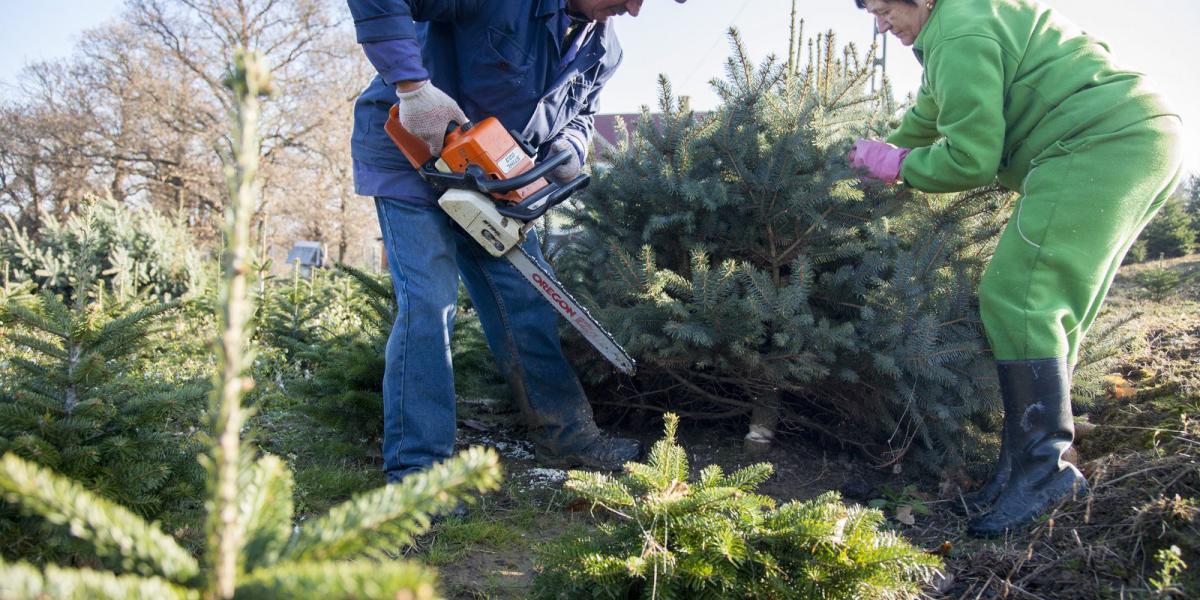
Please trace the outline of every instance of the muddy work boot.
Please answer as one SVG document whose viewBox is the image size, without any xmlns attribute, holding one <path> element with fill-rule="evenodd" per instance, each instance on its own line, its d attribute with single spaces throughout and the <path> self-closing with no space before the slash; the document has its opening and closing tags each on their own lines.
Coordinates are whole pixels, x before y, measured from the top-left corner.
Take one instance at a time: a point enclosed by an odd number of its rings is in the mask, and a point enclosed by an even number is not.
<svg viewBox="0 0 1200 600">
<path fill-rule="evenodd" d="M 970 523 L 967 530 L 974 536 L 992 537 L 1027 524 L 1056 502 L 1086 492 L 1086 480 L 1076 467 L 1062 459 L 1073 440 L 1074 431 L 1070 402 L 1070 370 L 1065 358 L 1026 361 L 1002 361 L 998 363 L 1001 392 L 1010 432 L 1008 439 L 1011 465 L 1008 479 L 988 512 Z"/>
<path fill-rule="evenodd" d="M 640 443 L 632 439 L 614 437 L 603 432 L 595 423 L 593 411 L 577 378 L 568 370 L 563 377 L 551 378 L 540 372 L 526 372 L 515 367 L 509 370 L 508 381 L 513 393 L 513 399 L 530 434 L 530 440 L 534 443 L 536 461 L 545 466 L 559 468 L 581 468 L 614 471 L 622 469 L 625 463 L 639 458 L 641 454 Z"/>
<path fill-rule="evenodd" d="M 465 502 L 459 501 L 455 506 L 446 511 L 435 514 L 431 517 L 430 525 L 438 525 L 448 519 L 465 519 L 468 513 L 468 508 Z"/>
<path fill-rule="evenodd" d="M 580 468 L 613 471 L 620 471 L 625 463 L 637 460 L 641 455 L 641 445 L 637 440 L 617 437 L 601 434 L 593 439 L 591 443 L 576 449 L 569 449 L 558 452 L 552 451 L 540 445 L 536 446 L 535 454 L 537 462 L 546 466 L 558 468 Z"/>
</svg>

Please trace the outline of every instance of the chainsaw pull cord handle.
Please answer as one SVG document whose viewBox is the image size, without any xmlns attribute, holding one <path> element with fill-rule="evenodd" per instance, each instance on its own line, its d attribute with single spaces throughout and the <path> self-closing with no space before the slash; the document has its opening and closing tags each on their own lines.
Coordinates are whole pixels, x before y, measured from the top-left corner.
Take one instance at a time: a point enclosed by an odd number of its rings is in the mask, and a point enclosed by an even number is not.
<svg viewBox="0 0 1200 600">
<path fill-rule="evenodd" d="M 445 148 L 455 140 L 460 134 L 460 128 L 462 133 L 470 130 L 474 125 L 472 121 L 467 121 L 461 125 L 455 120 L 451 119 L 447 123 L 446 129 L 443 138 L 443 148 Z M 445 174 L 453 173 L 450 168 L 439 156 L 433 156 L 425 167 L 432 166 L 434 171 Z"/>
<path fill-rule="evenodd" d="M 446 131 L 444 135 L 444 142 L 448 144 L 453 141 L 454 138 L 463 133 L 465 133 L 474 127 L 474 123 L 472 121 L 468 120 L 460 124 L 457 120 L 450 119 L 447 124 Z"/>
</svg>

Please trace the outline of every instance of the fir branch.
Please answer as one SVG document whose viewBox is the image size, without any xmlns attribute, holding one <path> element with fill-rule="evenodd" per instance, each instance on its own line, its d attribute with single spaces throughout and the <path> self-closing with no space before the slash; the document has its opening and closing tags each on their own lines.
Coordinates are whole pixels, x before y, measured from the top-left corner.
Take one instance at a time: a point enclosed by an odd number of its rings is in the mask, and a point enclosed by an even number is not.
<svg viewBox="0 0 1200 600">
<path fill-rule="evenodd" d="M 124 508 L 91 493 L 75 482 L 18 458 L 10 453 L 0 459 L 0 489 L 5 493 L 5 499 L 56 524 L 69 526 L 73 535 L 90 543 L 99 557 L 117 562 L 122 570 L 148 576 L 159 575 L 184 584 L 199 574 L 199 566 L 195 559 L 172 539 Z"/>
<path fill-rule="evenodd" d="M 432 600 L 438 597 L 432 584 L 433 571 L 426 566 L 408 563 L 362 561 L 358 563 L 306 562 L 288 563 L 251 572 L 240 581 L 236 593 L 238 600 L 289 598 L 305 599 L 354 600 L 365 598 L 400 598 L 412 600 Z"/>
<path fill-rule="evenodd" d="M 697 484 L 674 478 L 675 471 L 661 468 L 684 450 L 673 443 L 675 416 L 668 414 L 666 432 L 647 464 L 629 463 L 621 480 L 573 471 L 566 487 L 614 497 L 640 487 L 635 480 L 650 482 L 620 513 L 622 521 L 601 520 L 597 529 L 577 536 L 563 536 L 538 553 L 539 571 L 534 582 L 535 598 L 697 597 L 702 598 L 914 598 L 940 562 L 882 529 L 883 517 L 878 511 L 846 507 L 834 493 L 804 502 L 795 502 L 776 508 L 772 499 L 752 491 L 773 469 L 767 464 L 754 465 L 726 479 L 717 466 L 705 468 Z"/>
<path fill-rule="evenodd" d="M 50 565 L 41 570 L 26 563 L 11 564 L 0 560 L 0 598 L 7 600 L 41 600 L 47 598 L 63 600 L 87 600 L 100 599 L 123 600 L 138 598 L 170 600 L 199 600 L 201 596 L 196 591 L 181 587 L 159 578 L 117 574 L 87 569 L 66 569 Z"/>
<path fill-rule="evenodd" d="M 245 571 L 250 571 L 276 562 L 292 534 L 293 508 L 293 483 L 292 474 L 278 457 L 264 455 L 251 467 L 239 492 L 240 515 L 239 520 L 246 524 L 246 542 L 243 550 Z"/>
<path fill-rule="evenodd" d="M 407 477 L 401 482 L 363 494 L 334 508 L 324 517 L 308 522 L 291 540 L 281 556 L 284 560 L 307 561 L 379 554 L 410 542 L 412 537 L 428 529 L 431 515 L 450 510 L 460 501 L 468 499 L 468 494 L 496 489 L 500 480 L 498 457 L 493 450 L 476 447 L 420 473 Z"/>
<path fill-rule="evenodd" d="M 246 416 L 240 402 L 241 395 L 253 385 L 252 379 L 243 376 L 250 366 L 245 347 L 245 332 L 253 313 L 246 276 L 249 271 L 249 224 L 259 192 L 257 177 L 260 153 L 258 132 L 260 97 L 270 91 L 270 71 L 259 53 L 238 50 L 227 83 L 235 95 L 232 115 L 233 153 L 227 165 L 227 180 L 231 203 L 225 226 L 226 245 L 222 257 L 223 285 L 220 289 L 219 337 L 215 346 L 218 366 L 211 397 L 214 445 L 210 461 L 210 493 L 206 526 L 210 555 L 209 587 L 222 598 L 231 598 L 235 592 L 247 527 L 239 511 L 238 492 L 239 471 L 246 459 L 240 447 L 241 428 Z"/>
</svg>

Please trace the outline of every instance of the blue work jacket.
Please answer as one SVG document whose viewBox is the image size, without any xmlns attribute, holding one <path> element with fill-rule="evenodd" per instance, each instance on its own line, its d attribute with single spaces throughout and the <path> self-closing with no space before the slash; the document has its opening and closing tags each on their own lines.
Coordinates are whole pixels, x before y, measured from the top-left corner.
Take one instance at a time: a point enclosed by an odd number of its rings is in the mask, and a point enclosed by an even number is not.
<svg viewBox="0 0 1200 600">
<path fill-rule="evenodd" d="M 549 148 L 547 142 L 563 135 L 585 156 L 591 140 L 600 91 L 621 61 L 622 52 L 611 22 L 595 23 L 571 50 L 563 45 L 567 21 L 565 0 L 348 0 L 359 42 L 378 73 L 356 101 L 352 142 L 356 189 L 359 194 L 433 200 L 433 196 L 383 130 L 390 107 L 396 103 L 395 81 L 427 79 L 458 102 L 467 117 L 475 121 L 495 115 L 506 128 L 518 131 L 537 148 Z"/>
</svg>

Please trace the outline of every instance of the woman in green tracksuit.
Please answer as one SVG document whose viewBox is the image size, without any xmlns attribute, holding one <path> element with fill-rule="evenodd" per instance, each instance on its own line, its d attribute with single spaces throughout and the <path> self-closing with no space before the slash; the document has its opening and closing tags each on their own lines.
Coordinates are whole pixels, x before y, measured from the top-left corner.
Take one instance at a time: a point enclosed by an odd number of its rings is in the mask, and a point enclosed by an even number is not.
<svg viewBox="0 0 1200 600">
<path fill-rule="evenodd" d="M 1069 390 L 1080 342 L 1095 318 L 1126 250 L 1176 186 L 1181 173 L 1181 122 L 1159 95 L 1149 90 L 1142 75 L 1116 67 L 1105 44 L 1087 35 L 1045 6 L 1030 0 L 854 0 L 875 17 L 879 31 L 890 32 L 912 48 L 925 69 L 917 99 L 887 142 L 859 140 L 849 158 L 873 177 L 930 192 L 955 192 L 998 182 L 1021 194 L 979 288 L 981 317 L 997 363 L 1005 414 L 1000 455 L 990 481 L 967 501 L 973 509 L 989 508 L 968 527 L 975 535 L 994 535 L 1028 522 L 1053 503 L 1086 487 L 1082 473 L 1061 458 L 1074 439 Z"/>
</svg>

